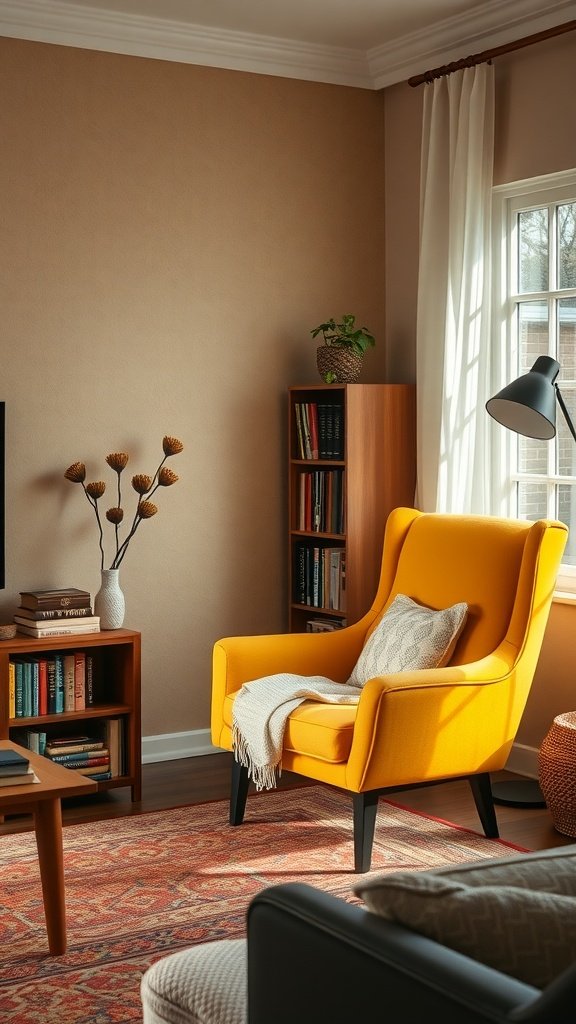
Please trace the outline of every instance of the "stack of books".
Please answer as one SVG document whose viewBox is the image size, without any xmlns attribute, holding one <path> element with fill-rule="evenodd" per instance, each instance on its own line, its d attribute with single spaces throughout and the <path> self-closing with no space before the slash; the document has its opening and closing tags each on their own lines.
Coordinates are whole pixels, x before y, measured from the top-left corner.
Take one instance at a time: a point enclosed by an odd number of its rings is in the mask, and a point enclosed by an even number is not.
<svg viewBox="0 0 576 1024">
<path fill-rule="evenodd" d="M 20 592 L 20 604 L 13 617 L 19 633 L 38 638 L 100 632 L 100 618 L 93 614 L 90 592 L 76 588 L 64 588 L 55 590 Z"/>
<path fill-rule="evenodd" d="M 56 738 L 50 737 L 45 746 L 45 756 L 64 767 L 76 770 L 81 774 L 89 777 L 96 781 L 108 780 L 112 777 L 110 757 L 110 753 L 103 740 L 98 737 L 87 735 Z"/>
<path fill-rule="evenodd" d="M 81 711 L 95 703 L 94 684 L 94 659 L 92 654 L 81 650 L 67 650 L 11 657 L 9 661 L 9 715 L 10 719 L 35 717 L 74 711 Z"/>
<path fill-rule="evenodd" d="M 15 750 L 9 748 L 5 749 L 0 749 L 0 786 L 12 786 L 22 784 L 29 784 L 39 781 L 30 764 L 29 759 Z"/>
</svg>

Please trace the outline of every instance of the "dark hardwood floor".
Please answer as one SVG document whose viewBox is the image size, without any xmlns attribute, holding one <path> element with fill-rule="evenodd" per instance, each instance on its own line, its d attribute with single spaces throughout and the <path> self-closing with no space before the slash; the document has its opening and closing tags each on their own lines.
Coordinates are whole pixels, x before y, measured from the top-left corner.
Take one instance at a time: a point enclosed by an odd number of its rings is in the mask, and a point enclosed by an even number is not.
<svg viewBox="0 0 576 1024">
<path fill-rule="evenodd" d="M 148 764 L 143 767 L 143 800 L 136 804 L 131 802 L 129 789 L 118 789 L 84 798 L 69 799 L 63 802 L 63 824 L 98 820 L 217 800 L 223 800 L 223 816 L 227 818 L 231 754 L 218 753 L 199 757 Z M 390 795 L 389 798 L 406 807 L 441 818 L 477 832 L 481 829 L 469 785 L 465 782 L 453 782 Z M 518 808 L 499 805 L 496 810 L 501 839 L 531 850 L 566 845 L 576 840 L 560 834 L 554 828 L 547 808 Z M 0 834 L 28 831 L 33 826 L 29 815 L 8 817 L 0 825 Z M 308 784 L 300 777 L 285 772 L 279 782 L 279 788 L 298 787 Z M 510 773 L 502 772 L 493 775 L 493 781 L 514 778 Z M 275 799 L 272 791 L 268 798 Z"/>
</svg>

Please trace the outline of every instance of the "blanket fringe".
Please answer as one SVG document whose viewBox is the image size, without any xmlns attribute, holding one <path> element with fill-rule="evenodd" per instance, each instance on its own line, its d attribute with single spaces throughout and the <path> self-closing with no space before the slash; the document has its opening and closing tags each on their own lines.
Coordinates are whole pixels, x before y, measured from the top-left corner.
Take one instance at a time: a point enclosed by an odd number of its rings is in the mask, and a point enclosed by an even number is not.
<svg viewBox="0 0 576 1024">
<path fill-rule="evenodd" d="M 236 761 L 248 770 L 248 776 L 254 782 L 257 792 L 276 788 L 277 779 L 281 774 L 281 765 L 259 765 L 255 763 L 249 745 L 234 722 L 232 732 L 232 744 Z"/>
</svg>

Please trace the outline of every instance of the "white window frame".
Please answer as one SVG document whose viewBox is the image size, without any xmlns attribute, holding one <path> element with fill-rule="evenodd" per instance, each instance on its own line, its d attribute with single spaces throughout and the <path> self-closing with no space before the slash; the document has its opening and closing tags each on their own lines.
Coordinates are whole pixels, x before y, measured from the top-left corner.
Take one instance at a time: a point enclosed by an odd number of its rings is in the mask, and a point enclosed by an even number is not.
<svg viewBox="0 0 576 1024">
<path fill-rule="evenodd" d="M 525 210 L 576 199 L 576 169 L 556 173 L 493 187 L 493 283 L 491 377 L 491 395 L 519 375 L 516 305 L 517 292 L 513 292 L 512 284 L 516 279 L 518 249 L 515 228 L 517 213 Z M 492 432 L 493 502 L 493 514 L 511 517 L 517 515 L 514 483 L 526 477 L 518 471 L 516 463 L 517 438 L 514 432 L 495 426 Z M 574 481 L 574 477 L 557 476 L 554 471 L 554 446 L 551 442 L 548 455 L 548 474 L 544 477 L 529 476 L 531 480 L 543 481 L 548 484 L 548 516 L 555 518 L 554 484 Z M 558 589 L 576 594 L 576 566 L 562 564 L 558 578 Z M 550 321 L 550 345 L 554 343 L 555 325 Z M 559 408 L 556 414 L 561 418 L 563 414 Z M 533 297 L 533 293 L 528 293 L 527 302 Z"/>
</svg>

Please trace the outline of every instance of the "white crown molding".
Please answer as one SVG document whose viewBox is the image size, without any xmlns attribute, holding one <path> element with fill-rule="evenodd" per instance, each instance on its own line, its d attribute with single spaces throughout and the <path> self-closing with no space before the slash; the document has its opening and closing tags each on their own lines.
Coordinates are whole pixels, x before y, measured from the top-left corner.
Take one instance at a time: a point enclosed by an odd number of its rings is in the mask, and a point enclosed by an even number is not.
<svg viewBox="0 0 576 1024">
<path fill-rule="evenodd" d="M 367 51 L 306 43 L 248 33 L 208 28 L 160 18 L 126 14 L 52 0 L 0 0 L 0 35 L 11 37 L 150 58 L 377 90 L 403 81 L 428 69 L 557 25 L 576 18 L 576 2 L 569 0 L 491 0 L 465 15 L 454 17 Z"/>
<path fill-rule="evenodd" d="M 122 14 L 48 0 L 0 0 L 0 35 L 37 41 L 227 69 L 373 89 L 366 54 L 360 50 L 311 44 L 235 31 L 214 29 L 158 18 Z"/>
<path fill-rule="evenodd" d="M 370 50 L 367 54 L 373 88 L 380 89 L 473 54 L 504 45 L 516 39 L 543 31 L 576 18 L 576 3 L 572 0 L 557 0 L 553 3 L 542 0 L 511 0 L 504 4 L 499 0 L 492 0 L 469 13 L 444 20 L 431 28 L 425 29 Z"/>
</svg>

